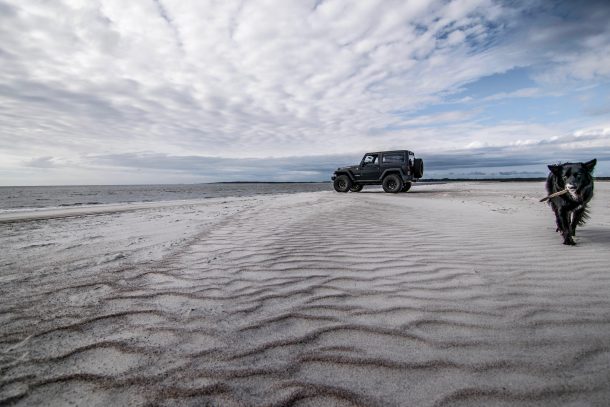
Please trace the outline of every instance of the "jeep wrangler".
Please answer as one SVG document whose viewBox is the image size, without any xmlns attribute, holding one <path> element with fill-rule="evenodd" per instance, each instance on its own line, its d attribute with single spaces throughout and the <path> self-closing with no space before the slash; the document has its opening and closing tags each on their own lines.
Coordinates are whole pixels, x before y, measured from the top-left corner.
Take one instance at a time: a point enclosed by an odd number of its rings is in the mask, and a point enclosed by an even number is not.
<svg viewBox="0 0 610 407">
<path fill-rule="evenodd" d="M 331 178 L 333 182 L 334 189 L 338 192 L 359 192 L 363 189 L 364 185 L 382 185 L 385 192 L 391 193 L 406 192 L 410 189 L 411 185 L 423 176 L 424 168 L 422 159 L 414 157 L 414 153 L 407 150 L 399 150 L 397 151 L 389 151 L 366 153 L 363 157 L 359 165 L 337 168 Z"/>
</svg>

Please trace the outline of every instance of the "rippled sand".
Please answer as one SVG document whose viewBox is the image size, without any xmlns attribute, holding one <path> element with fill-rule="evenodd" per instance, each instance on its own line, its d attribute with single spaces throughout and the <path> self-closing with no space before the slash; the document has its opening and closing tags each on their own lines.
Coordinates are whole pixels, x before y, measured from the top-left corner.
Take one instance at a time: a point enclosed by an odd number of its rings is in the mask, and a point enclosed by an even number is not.
<svg viewBox="0 0 610 407">
<path fill-rule="evenodd" d="M 347 194 L 324 192 L 154 205 L 135 208 L 72 212 L 10 222 L 0 218 L 0 361 L 0 405 L 75 405 L 346 406 L 480 406 L 609 405 L 610 397 L 610 183 L 597 182 L 590 223 L 577 232 L 577 247 L 562 246 L 550 209 L 537 201 L 544 195 L 543 183 L 470 183 L 416 186 L 408 194 L 392 195 L 373 190 Z"/>
</svg>

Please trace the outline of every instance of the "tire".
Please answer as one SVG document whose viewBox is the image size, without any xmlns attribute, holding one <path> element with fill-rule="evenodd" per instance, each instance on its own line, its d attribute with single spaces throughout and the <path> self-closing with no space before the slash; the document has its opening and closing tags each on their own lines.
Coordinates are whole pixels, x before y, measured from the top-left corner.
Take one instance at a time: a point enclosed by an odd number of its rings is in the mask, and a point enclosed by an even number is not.
<svg viewBox="0 0 610 407">
<path fill-rule="evenodd" d="M 335 178 L 333 185 L 336 192 L 347 193 L 350 189 L 352 187 L 352 183 L 350 179 L 347 175 L 340 175 Z"/>
<path fill-rule="evenodd" d="M 410 189 L 412 185 L 412 183 L 410 182 L 405 182 L 401 191 L 402 192 L 408 192 Z"/>
<path fill-rule="evenodd" d="M 414 177 L 417 178 L 422 178 L 424 173 L 424 167 L 423 160 L 418 158 L 417 157 L 414 161 L 413 168 L 412 167 Z"/>
<path fill-rule="evenodd" d="M 363 189 L 363 185 L 359 185 L 355 184 L 351 186 L 350 191 L 353 192 L 359 192 Z"/>
<path fill-rule="evenodd" d="M 400 192 L 403 188 L 403 184 L 402 180 L 398 175 L 394 174 L 390 174 L 383 179 L 383 190 L 387 193 L 396 193 Z"/>
</svg>

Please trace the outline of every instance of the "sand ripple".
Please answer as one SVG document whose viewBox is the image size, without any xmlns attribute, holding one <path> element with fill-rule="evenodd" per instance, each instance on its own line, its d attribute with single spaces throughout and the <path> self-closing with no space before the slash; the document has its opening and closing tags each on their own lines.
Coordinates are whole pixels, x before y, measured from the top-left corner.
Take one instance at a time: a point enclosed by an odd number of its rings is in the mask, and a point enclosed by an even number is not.
<svg viewBox="0 0 610 407">
<path fill-rule="evenodd" d="M 427 194 L 349 194 L 319 193 L 267 198 L 203 231 L 175 248 L 161 260 L 111 267 L 95 274 L 71 269 L 67 275 L 23 266 L 19 274 L 7 266 L 0 292 L 0 405 L 64 405 L 72 401 L 90 405 L 352 406 L 557 405 L 606 405 L 610 399 L 610 274 L 606 270 L 610 255 L 598 245 L 600 229 L 589 235 L 584 227 L 577 247 L 566 250 L 553 233 L 551 211 L 535 202 L 539 184 L 502 193 L 491 184 L 469 192 L 451 187 Z M 607 207 L 594 207 L 594 217 L 608 221 Z M 608 186 L 601 186 L 596 203 L 608 195 Z"/>
</svg>

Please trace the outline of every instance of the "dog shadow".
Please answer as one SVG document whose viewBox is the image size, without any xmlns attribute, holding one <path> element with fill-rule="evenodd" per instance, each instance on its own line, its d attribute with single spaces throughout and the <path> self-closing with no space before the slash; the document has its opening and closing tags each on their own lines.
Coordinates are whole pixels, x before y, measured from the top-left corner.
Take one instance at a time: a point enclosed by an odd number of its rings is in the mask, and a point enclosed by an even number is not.
<svg viewBox="0 0 610 407">
<path fill-rule="evenodd" d="M 586 227 L 586 226 L 581 229 L 577 228 L 576 233 L 576 237 L 596 244 L 610 245 L 610 228 L 594 227 Z"/>
</svg>

